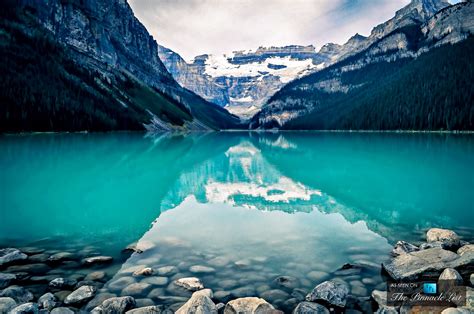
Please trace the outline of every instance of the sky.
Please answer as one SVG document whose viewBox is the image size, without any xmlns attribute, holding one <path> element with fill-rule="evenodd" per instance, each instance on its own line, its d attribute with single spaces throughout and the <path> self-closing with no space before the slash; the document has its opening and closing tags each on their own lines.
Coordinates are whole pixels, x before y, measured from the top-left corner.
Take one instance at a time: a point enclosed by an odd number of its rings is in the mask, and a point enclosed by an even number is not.
<svg viewBox="0 0 474 314">
<path fill-rule="evenodd" d="M 307 45 L 311 44 L 319 48 L 326 43 L 331 42 L 342 44 L 355 34 L 369 35 L 372 28 L 394 16 L 395 11 L 408 4 L 410 0 L 128 0 L 138 19 L 142 22 L 158 43 L 175 51 L 188 61 L 201 54 L 223 54 L 238 50 L 253 50 L 261 46 Z"/>
</svg>

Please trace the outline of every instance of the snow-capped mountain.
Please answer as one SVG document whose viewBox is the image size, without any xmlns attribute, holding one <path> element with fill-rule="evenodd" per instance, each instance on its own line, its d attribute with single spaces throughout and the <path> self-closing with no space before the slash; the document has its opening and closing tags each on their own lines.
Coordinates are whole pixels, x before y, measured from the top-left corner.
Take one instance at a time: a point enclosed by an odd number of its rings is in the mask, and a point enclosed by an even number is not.
<svg viewBox="0 0 474 314">
<path fill-rule="evenodd" d="M 191 62 L 187 62 L 176 53 L 166 47 L 160 47 L 159 52 L 160 58 L 174 78 L 184 87 L 196 93 L 209 101 L 224 107 L 232 113 L 244 118 L 249 118 L 259 111 L 262 104 L 285 84 L 296 78 L 301 77 L 321 68 L 336 56 L 326 45 L 319 53 L 314 46 L 300 46 L 292 45 L 283 47 L 261 47 L 253 51 L 237 51 L 223 55 L 201 55 L 194 58 Z"/>
</svg>

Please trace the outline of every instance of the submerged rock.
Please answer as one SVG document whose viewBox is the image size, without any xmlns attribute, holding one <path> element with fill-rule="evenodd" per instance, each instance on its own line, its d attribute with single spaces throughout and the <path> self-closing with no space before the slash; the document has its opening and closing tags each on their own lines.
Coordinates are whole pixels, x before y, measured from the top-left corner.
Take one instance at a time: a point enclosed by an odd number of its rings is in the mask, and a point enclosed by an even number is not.
<svg viewBox="0 0 474 314">
<path fill-rule="evenodd" d="M 391 253 L 393 256 L 397 256 L 403 254 L 409 253 L 412 252 L 417 251 L 420 249 L 418 247 L 410 243 L 403 241 L 398 241 L 395 245 Z"/>
<path fill-rule="evenodd" d="M 32 293 L 24 288 L 19 286 L 11 286 L 9 287 L 4 289 L 0 291 L 0 297 L 8 297 L 13 299 L 18 303 L 23 303 L 32 301 L 34 297 Z"/>
<path fill-rule="evenodd" d="M 349 292 L 348 286 L 340 282 L 332 281 L 325 281 L 314 288 L 306 297 L 306 301 L 318 301 L 322 300 L 331 304 L 335 306 L 344 307 L 346 304 L 347 296 Z"/>
<path fill-rule="evenodd" d="M 330 313 L 328 309 L 322 305 L 316 303 L 310 302 L 305 301 L 298 304 L 298 306 L 294 309 L 293 314 L 328 314 Z"/>
<path fill-rule="evenodd" d="M 103 312 L 106 313 L 123 313 L 129 310 L 134 308 L 136 304 L 136 302 L 134 298 L 129 296 L 124 296 L 126 297 L 116 297 L 110 298 L 102 302 L 101 307 Z"/>
<path fill-rule="evenodd" d="M 54 308 L 51 312 L 51 314 L 75 314 L 73 313 L 75 312 L 70 309 L 66 307 L 57 307 L 59 308 Z"/>
<path fill-rule="evenodd" d="M 206 290 L 202 290 L 200 291 L 194 292 L 190 299 L 182 306 L 176 311 L 177 314 L 200 313 L 213 314 L 217 314 L 217 310 L 216 306 L 208 295 L 204 292 L 202 292 Z M 208 288 L 207 290 L 211 291 Z M 211 293 L 212 295 L 212 290 Z"/>
<path fill-rule="evenodd" d="M 188 277 L 184 278 L 181 278 L 174 281 L 174 284 L 187 290 L 192 291 L 196 291 L 204 288 L 203 284 L 202 283 L 199 278 L 193 277 Z"/>
<path fill-rule="evenodd" d="M 167 277 L 160 277 L 154 276 L 152 277 L 146 278 L 141 281 L 155 286 L 163 286 L 169 283 L 167 282 L 169 281 Z"/>
<path fill-rule="evenodd" d="M 13 298 L 9 297 L 0 297 L 0 313 L 7 313 L 13 308 L 17 306 L 17 303 Z"/>
<path fill-rule="evenodd" d="M 126 287 L 136 282 L 135 278 L 126 276 L 127 277 L 122 277 L 117 279 L 113 281 L 108 284 L 108 288 L 115 291 L 124 289 Z"/>
<path fill-rule="evenodd" d="M 77 257 L 75 255 L 69 252 L 62 252 L 51 255 L 47 260 L 53 263 L 76 259 L 75 258 Z"/>
<path fill-rule="evenodd" d="M 87 275 L 84 280 L 89 281 L 101 281 L 105 278 L 106 274 L 105 272 L 101 271 L 94 271 L 96 272 L 92 272 Z"/>
<path fill-rule="evenodd" d="M 16 280 L 16 275 L 8 273 L 0 273 L 0 289 L 2 289 L 8 286 L 9 286 L 12 281 Z"/>
<path fill-rule="evenodd" d="M 244 297 L 246 298 L 241 298 L 233 300 L 227 303 L 224 309 L 224 314 L 231 314 L 244 313 L 249 314 L 260 313 L 264 313 L 265 311 L 269 311 L 274 310 L 274 307 L 262 298 L 252 297 Z"/>
<path fill-rule="evenodd" d="M 146 293 L 150 291 L 152 287 L 150 284 L 144 282 L 140 282 L 138 283 L 134 283 L 126 287 L 122 290 L 122 295 L 139 296 L 145 295 Z"/>
<path fill-rule="evenodd" d="M 175 274 L 178 273 L 179 269 L 175 266 L 164 266 L 157 269 L 156 268 L 156 272 L 158 275 L 165 276 L 170 276 Z"/>
<path fill-rule="evenodd" d="M 109 256 L 95 256 L 93 257 L 89 257 L 82 260 L 82 263 L 87 266 L 89 265 L 105 263 L 109 263 L 112 262 L 113 258 Z"/>
<path fill-rule="evenodd" d="M 164 313 L 170 314 L 174 313 L 170 311 L 165 311 L 164 306 L 160 305 L 155 305 L 157 306 L 150 306 L 142 307 L 130 310 L 125 313 L 128 314 L 145 314 Z"/>
<path fill-rule="evenodd" d="M 460 239 L 459 237 L 454 231 L 446 229 L 434 228 L 430 228 L 432 229 L 429 229 L 426 235 L 427 241 L 428 243 L 435 242 L 441 242 L 445 245 L 453 248 L 455 247 L 459 247 L 460 245 Z"/>
<path fill-rule="evenodd" d="M 96 287 L 92 286 L 82 286 L 67 296 L 64 301 L 65 304 L 73 304 L 82 303 L 87 301 L 94 297 L 95 294 L 97 290 Z"/>
<path fill-rule="evenodd" d="M 73 279 L 61 278 L 56 278 L 49 283 L 49 287 L 55 289 L 64 289 L 76 287 L 77 281 Z"/>
<path fill-rule="evenodd" d="M 273 289 L 264 292 L 260 294 L 260 297 L 272 303 L 278 300 L 285 300 L 289 298 L 290 296 L 287 292 L 277 289 Z"/>
<path fill-rule="evenodd" d="M 12 309 L 11 309 L 9 313 L 12 314 L 35 314 L 39 312 L 38 305 L 38 304 L 29 302 L 31 303 L 26 303 L 19 305 Z"/>
<path fill-rule="evenodd" d="M 145 268 L 138 270 L 134 272 L 133 271 L 133 276 L 151 276 L 153 273 L 154 272 L 152 268 L 148 267 L 145 267 Z"/>
<path fill-rule="evenodd" d="M 47 309 L 45 310 L 51 311 L 57 304 L 57 298 L 51 293 L 47 293 L 43 295 L 38 299 L 38 300 L 39 307 L 42 309 Z"/>
<path fill-rule="evenodd" d="M 203 273 L 214 273 L 215 271 L 215 269 L 211 267 L 199 265 L 194 265 L 189 268 L 189 271 L 192 273 L 198 273 L 196 274 Z"/>
<path fill-rule="evenodd" d="M 299 280 L 297 278 L 290 276 L 280 276 L 276 278 L 275 277 L 274 283 L 279 286 L 286 287 L 284 288 L 292 289 L 297 288 L 300 284 Z"/>
<path fill-rule="evenodd" d="M 3 248 L 5 249 L 0 249 L 0 266 L 1 266 L 19 261 L 24 260 L 26 260 L 28 256 L 19 250 L 15 248 Z"/>
</svg>

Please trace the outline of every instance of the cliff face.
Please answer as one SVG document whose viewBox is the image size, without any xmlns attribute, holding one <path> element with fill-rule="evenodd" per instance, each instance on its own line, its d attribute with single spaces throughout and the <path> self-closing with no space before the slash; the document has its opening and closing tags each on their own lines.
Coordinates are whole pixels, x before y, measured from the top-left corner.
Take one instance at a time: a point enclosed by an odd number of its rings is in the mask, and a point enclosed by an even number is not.
<svg viewBox="0 0 474 314">
<path fill-rule="evenodd" d="M 132 10 L 125 0 L 46 0 L 42 1 L 30 0 L 19 0 L 15 4 L 16 14 L 21 18 L 19 23 L 5 23 L 6 29 L 12 30 L 12 25 L 34 45 L 35 37 L 47 38 L 50 45 L 57 45 L 56 50 L 62 50 L 61 54 L 68 65 L 73 64 L 76 69 L 88 72 L 93 86 L 82 84 L 81 88 L 86 88 L 88 94 L 94 93 L 97 99 L 105 97 L 111 99 L 99 101 L 103 103 L 119 103 L 119 110 L 133 110 L 139 113 L 140 119 L 134 122 L 134 129 L 137 125 L 145 125 L 151 130 L 196 129 L 218 129 L 239 127 L 239 119 L 217 106 L 206 101 L 178 84 L 169 73 L 159 58 L 157 43 L 133 14 Z M 115 109 L 110 104 L 105 112 L 101 115 L 115 114 Z M 128 129 L 127 125 L 118 125 L 114 122 L 114 129 Z M 186 119 L 173 119 L 177 112 Z M 72 69 L 64 76 L 71 78 Z M 77 82 L 85 78 L 81 77 L 72 80 Z M 60 73 L 63 65 L 57 63 Z M 15 61 L 16 55 L 9 56 Z M 53 120 L 52 128 L 57 129 Z M 33 78 L 41 81 L 41 76 Z M 11 44 L 23 44 L 19 41 Z M 39 76 L 41 71 L 35 71 Z M 126 111 L 120 114 L 126 116 Z M 41 58 L 47 56 L 39 54 Z"/>
</svg>

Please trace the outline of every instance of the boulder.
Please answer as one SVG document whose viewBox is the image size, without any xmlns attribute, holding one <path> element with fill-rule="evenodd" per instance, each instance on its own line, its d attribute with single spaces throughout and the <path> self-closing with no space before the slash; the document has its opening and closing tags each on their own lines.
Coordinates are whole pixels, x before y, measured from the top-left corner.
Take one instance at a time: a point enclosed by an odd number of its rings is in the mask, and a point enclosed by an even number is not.
<svg viewBox="0 0 474 314">
<path fill-rule="evenodd" d="M 54 314 L 75 314 L 73 313 L 75 312 L 70 309 L 66 307 L 57 307 L 59 308 L 55 308 L 49 313 Z"/>
<path fill-rule="evenodd" d="M 124 296 L 126 297 L 116 297 L 110 298 L 102 302 L 101 307 L 104 313 L 123 313 L 134 308 L 136 304 L 136 302 L 134 298 L 129 296 Z"/>
<path fill-rule="evenodd" d="M 73 279 L 61 278 L 56 278 L 50 282 L 49 285 L 50 288 L 57 289 L 61 290 L 75 287 L 77 283 L 77 281 Z"/>
<path fill-rule="evenodd" d="M 175 274 L 178 273 L 179 269 L 175 266 L 164 266 L 157 269 L 156 268 L 156 273 L 161 276 L 170 276 Z"/>
<path fill-rule="evenodd" d="M 227 303 L 224 309 L 224 314 L 231 314 L 244 313 L 249 314 L 260 313 L 264 313 L 268 311 L 274 310 L 274 307 L 263 299 L 255 297 L 244 297 L 246 298 L 241 298 L 233 300 Z"/>
<path fill-rule="evenodd" d="M 7 313 L 13 308 L 17 306 L 17 303 L 13 298 L 9 297 L 0 297 L 0 313 Z"/>
<path fill-rule="evenodd" d="M 444 269 L 439 278 L 439 281 L 444 281 L 442 280 L 451 281 L 458 285 L 462 285 L 463 283 L 463 279 L 459 273 L 459 272 L 452 268 L 448 268 Z"/>
<path fill-rule="evenodd" d="M 47 294 L 43 294 L 38 300 L 39 308 L 41 309 L 45 309 L 49 311 L 51 311 L 57 304 L 57 298 L 51 293 L 45 293 Z"/>
<path fill-rule="evenodd" d="M 403 241 L 398 241 L 395 245 L 391 253 L 393 256 L 397 256 L 403 254 L 410 253 L 416 251 L 420 250 L 419 249 L 418 247 L 410 243 Z"/>
<path fill-rule="evenodd" d="M 96 271 L 89 273 L 85 278 L 86 281 L 101 281 L 105 278 L 106 274 L 104 271 Z"/>
<path fill-rule="evenodd" d="M 260 294 L 260 297 L 272 303 L 278 300 L 285 300 L 290 298 L 290 295 L 286 292 L 279 289 L 270 289 L 272 290 L 268 290 Z"/>
<path fill-rule="evenodd" d="M 379 306 L 379 307 L 386 306 L 387 306 L 387 293 L 386 291 L 374 290 L 371 295 L 372 297 Z"/>
<path fill-rule="evenodd" d="M 451 308 L 444 309 L 441 313 L 442 314 L 471 314 L 471 311 L 467 309 L 461 308 L 455 308 L 451 307 Z"/>
<path fill-rule="evenodd" d="M 139 283 L 134 283 L 126 287 L 122 290 L 122 295 L 138 296 L 142 296 L 149 292 L 151 290 L 152 286 L 149 284 L 145 282 L 137 282 Z"/>
<path fill-rule="evenodd" d="M 69 252 L 60 252 L 50 256 L 48 259 L 49 262 L 53 263 L 57 263 L 69 260 L 72 260 L 76 258 L 77 257 L 73 254 Z"/>
<path fill-rule="evenodd" d="M 189 268 L 189 271 L 192 273 L 201 274 L 214 273 L 215 271 L 215 269 L 211 267 L 199 265 L 194 265 Z"/>
<path fill-rule="evenodd" d="M 5 249 L 0 249 L 0 266 L 13 263 L 19 261 L 26 260 L 28 256 L 19 250 L 15 248 L 3 248 Z"/>
<path fill-rule="evenodd" d="M 8 273 L 0 273 L 0 289 L 2 289 L 8 286 L 9 286 L 12 281 L 16 280 L 16 275 Z"/>
<path fill-rule="evenodd" d="M 8 297 L 13 299 L 18 303 L 24 303 L 32 301 L 34 297 L 32 293 L 24 288 L 19 286 L 11 286 L 9 287 L 4 289 L 0 291 L 0 297 Z"/>
<path fill-rule="evenodd" d="M 213 297 L 213 291 L 210 289 L 204 289 L 197 291 L 192 294 L 195 295 L 203 295 L 208 297 L 212 299 Z"/>
<path fill-rule="evenodd" d="M 138 270 L 134 272 L 133 271 L 133 276 L 151 276 L 153 273 L 153 269 L 149 267 L 145 267 L 145 268 Z"/>
<path fill-rule="evenodd" d="M 426 235 L 427 241 L 429 243 L 438 241 L 452 248 L 459 247 L 460 245 L 460 239 L 459 237 L 454 231 L 446 229 L 434 228 L 430 228 L 432 229 L 429 229 Z"/>
<path fill-rule="evenodd" d="M 298 304 L 298 306 L 294 309 L 292 313 L 295 314 L 328 314 L 330 313 L 328 309 L 322 305 L 316 303 L 310 302 L 306 302 L 306 301 Z"/>
<path fill-rule="evenodd" d="M 318 301 L 322 300 L 332 305 L 340 307 L 344 307 L 346 304 L 347 296 L 349 292 L 348 286 L 340 282 L 334 281 L 326 281 L 316 286 L 306 297 L 306 300 L 311 302 Z"/>
<path fill-rule="evenodd" d="M 97 290 L 96 287 L 92 286 L 81 286 L 81 287 L 77 289 L 67 296 L 64 301 L 65 304 L 79 304 L 87 301 L 93 298 Z"/>
<path fill-rule="evenodd" d="M 161 313 L 172 314 L 172 312 L 170 310 L 169 312 L 164 310 L 164 308 L 162 305 L 158 305 L 156 306 L 150 306 L 142 307 L 130 310 L 125 313 L 128 314 L 148 314 Z"/>
<path fill-rule="evenodd" d="M 450 251 L 439 248 L 429 248 L 431 249 L 422 250 L 397 256 L 389 262 L 384 262 L 382 265 L 386 272 L 395 280 L 403 280 L 414 279 L 426 271 L 438 271 L 440 272 L 446 268 L 456 268 L 468 265 L 474 262 L 474 253 L 467 253 L 462 256 L 460 256 Z"/>
<path fill-rule="evenodd" d="M 38 304 L 30 302 L 29 303 L 25 303 L 17 306 L 10 310 L 9 314 L 35 314 L 39 312 L 38 305 Z"/>
<path fill-rule="evenodd" d="M 212 301 L 210 297 L 204 293 L 201 291 L 194 292 L 190 299 L 175 312 L 178 314 L 188 314 L 200 313 L 213 314 L 217 314 L 217 309 L 215 305 Z M 210 289 L 205 289 L 208 290 Z"/>
<path fill-rule="evenodd" d="M 461 256 L 465 254 L 470 252 L 474 252 L 474 244 L 468 244 L 461 247 L 457 250 L 457 254 Z"/>
<path fill-rule="evenodd" d="M 195 291 L 203 289 L 204 287 L 202 283 L 199 278 L 193 277 L 188 277 L 184 278 L 181 278 L 174 281 L 174 284 L 187 290 L 191 291 Z"/>
<path fill-rule="evenodd" d="M 399 312 L 395 307 L 385 306 L 380 306 L 375 313 L 378 314 L 398 314 Z"/>
<path fill-rule="evenodd" d="M 474 286 L 474 273 L 472 274 L 470 274 L 470 282 L 471 286 Z"/>
<path fill-rule="evenodd" d="M 93 257 L 89 257 L 82 260 L 82 263 L 87 266 L 90 265 L 99 264 L 108 263 L 112 262 L 113 258 L 109 256 L 95 256 Z"/>
</svg>

